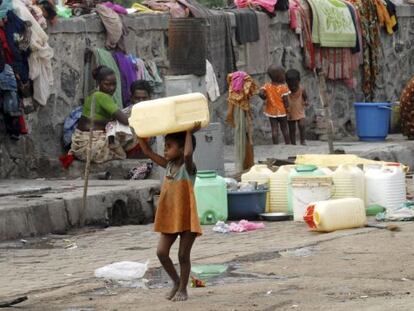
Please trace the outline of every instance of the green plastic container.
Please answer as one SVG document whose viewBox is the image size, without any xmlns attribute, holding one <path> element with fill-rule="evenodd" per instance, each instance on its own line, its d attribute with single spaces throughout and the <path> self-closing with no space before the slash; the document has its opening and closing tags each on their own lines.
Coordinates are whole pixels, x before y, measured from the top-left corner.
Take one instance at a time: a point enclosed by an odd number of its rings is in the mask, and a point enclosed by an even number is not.
<svg viewBox="0 0 414 311">
<path fill-rule="evenodd" d="M 325 176 L 326 174 L 316 166 L 314 165 L 298 165 L 293 169 L 292 169 L 289 175 L 288 182 L 288 214 L 292 215 L 293 213 L 293 197 L 292 188 L 291 183 L 292 185 L 292 180 L 296 177 L 300 177 L 321 176 Z"/>
<path fill-rule="evenodd" d="M 195 184 L 195 194 L 197 206 L 198 216 L 201 224 L 208 225 L 216 224 L 217 221 L 226 221 L 228 216 L 227 189 L 225 181 L 222 177 L 218 176 L 215 171 L 202 171 L 198 172 Z"/>
</svg>

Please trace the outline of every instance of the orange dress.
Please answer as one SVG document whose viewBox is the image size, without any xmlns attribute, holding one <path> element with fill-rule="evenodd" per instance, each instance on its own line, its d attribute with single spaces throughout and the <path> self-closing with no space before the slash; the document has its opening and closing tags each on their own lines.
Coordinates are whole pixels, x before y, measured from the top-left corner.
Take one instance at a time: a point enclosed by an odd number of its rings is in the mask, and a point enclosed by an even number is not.
<svg viewBox="0 0 414 311">
<path fill-rule="evenodd" d="M 289 95 L 290 91 L 287 85 L 285 84 L 276 85 L 271 83 L 266 83 L 262 88 L 266 94 L 266 104 L 264 112 L 266 116 L 273 118 L 282 117 L 286 117 L 286 110 L 284 106 L 283 100 L 283 96 Z"/>
<path fill-rule="evenodd" d="M 199 235 L 203 234 L 199 221 L 193 187 L 196 176 L 188 173 L 184 163 L 173 177 L 171 174 L 172 163 L 168 163 L 166 170 L 166 176 L 162 187 L 159 201 L 155 217 L 154 227 L 154 231 L 169 234 L 180 233 L 186 231 L 190 231 Z"/>
</svg>

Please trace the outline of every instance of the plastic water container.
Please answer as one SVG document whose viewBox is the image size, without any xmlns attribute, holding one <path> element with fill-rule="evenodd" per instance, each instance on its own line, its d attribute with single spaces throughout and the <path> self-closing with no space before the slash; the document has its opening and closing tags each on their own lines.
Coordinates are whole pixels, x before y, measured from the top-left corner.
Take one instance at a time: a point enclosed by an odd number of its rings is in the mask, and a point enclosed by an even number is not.
<svg viewBox="0 0 414 311">
<path fill-rule="evenodd" d="M 138 105 L 134 105 L 129 120 L 129 125 L 134 129 L 136 134 L 140 137 L 149 137 L 188 130 L 192 128 L 195 122 L 201 122 L 201 127 L 206 127 L 209 123 L 210 118 L 209 113 L 208 102 L 205 96 L 200 93 L 192 93 L 184 95 L 163 98 L 142 102 Z"/>
<path fill-rule="evenodd" d="M 257 220 L 260 214 L 265 212 L 266 205 L 266 201 L 268 191 L 262 190 L 258 190 L 254 191 L 246 191 L 244 192 L 240 191 L 228 192 L 228 206 L 229 220 Z"/>
<path fill-rule="evenodd" d="M 295 166 L 293 165 L 285 165 L 280 167 L 277 171 L 270 176 L 270 208 L 269 212 L 273 213 L 274 212 L 279 212 L 288 213 L 288 185 L 289 175 L 291 171 Z"/>
<path fill-rule="evenodd" d="M 354 103 L 355 111 L 356 115 L 357 135 L 361 141 L 383 141 L 387 136 L 389 131 L 391 111 L 392 111 L 391 104 L 389 103 Z"/>
<path fill-rule="evenodd" d="M 311 230 L 326 232 L 331 232 L 337 230 L 363 227 L 366 223 L 366 216 L 365 212 L 364 201 L 358 198 L 345 198 L 347 199 L 342 199 L 323 201 L 312 203 L 307 207 L 306 214 L 304 217 L 305 222 L 306 222 Z"/>
<path fill-rule="evenodd" d="M 270 177 L 271 177 L 273 173 L 266 165 L 258 164 L 260 165 L 255 165 L 246 173 L 241 176 L 241 181 L 244 183 L 253 182 L 257 182 L 258 185 L 262 185 L 265 184 L 268 188 L 269 186 Z M 269 191 L 267 195 L 266 208 L 266 212 L 268 212 L 270 208 L 270 198 Z"/>
<path fill-rule="evenodd" d="M 402 166 L 398 163 L 393 164 L 388 164 L 381 166 L 368 165 L 364 167 L 365 173 L 366 197 L 366 203 L 368 207 L 372 205 L 379 205 L 384 207 L 388 210 L 394 210 L 399 208 L 406 200 L 406 194 L 405 173 Z"/>
<path fill-rule="evenodd" d="M 290 171 L 288 182 L 288 214 L 294 214 L 294 204 L 295 202 L 299 204 L 299 196 L 303 195 L 300 188 L 305 188 L 308 181 L 307 177 L 324 176 L 325 174 L 322 170 L 318 169 L 318 167 L 314 165 L 299 165 Z M 300 203 L 300 204 L 304 214 L 304 210 L 309 203 L 315 201 L 328 199 L 329 198 L 319 199 L 313 199 L 312 193 L 319 184 L 316 179 L 315 181 L 309 180 L 310 184 L 309 191 L 310 189 L 311 193 L 307 194 L 312 196 L 306 200 Z M 299 222 L 303 220 L 301 216 L 295 217 Z M 300 192 L 296 193 L 294 198 L 294 188 Z M 314 198 L 319 198 L 319 195 Z"/>
<path fill-rule="evenodd" d="M 227 187 L 224 178 L 217 175 L 215 171 L 198 171 L 194 188 L 197 206 L 198 216 L 201 224 L 205 225 L 214 224 L 218 221 L 226 221 L 228 216 L 227 193 Z"/>
<path fill-rule="evenodd" d="M 334 190 L 333 188 L 333 199 L 350 198 L 359 198 L 365 201 L 365 179 L 364 172 L 359 168 L 357 166 L 344 164 L 339 166 L 332 174 Z"/>
</svg>

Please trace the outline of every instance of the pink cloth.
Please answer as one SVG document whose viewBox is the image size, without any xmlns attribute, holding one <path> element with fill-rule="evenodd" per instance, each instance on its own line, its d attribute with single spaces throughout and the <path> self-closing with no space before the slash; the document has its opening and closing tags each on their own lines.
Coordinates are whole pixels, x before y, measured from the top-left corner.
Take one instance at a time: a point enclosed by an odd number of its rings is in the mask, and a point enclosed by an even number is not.
<svg viewBox="0 0 414 311">
<path fill-rule="evenodd" d="M 242 220 L 238 223 L 231 223 L 229 226 L 229 231 L 232 232 L 241 232 L 252 231 L 265 228 L 265 225 L 262 223 L 256 223 L 250 222 L 246 220 Z"/>
<path fill-rule="evenodd" d="M 106 7 L 112 9 L 114 11 L 119 14 L 127 15 L 128 13 L 126 9 L 122 6 L 117 4 L 115 4 L 111 2 L 106 2 L 101 4 L 105 6 Z"/>
<path fill-rule="evenodd" d="M 242 91 L 244 86 L 244 80 L 247 75 L 247 73 L 242 71 L 237 71 L 232 74 L 232 79 L 231 86 L 232 90 L 238 93 Z"/>
<path fill-rule="evenodd" d="M 275 6 L 277 2 L 277 0 L 234 0 L 235 5 L 239 8 L 243 8 L 253 6 L 260 6 L 269 12 L 272 13 L 275 11 Z"/>
</svg>

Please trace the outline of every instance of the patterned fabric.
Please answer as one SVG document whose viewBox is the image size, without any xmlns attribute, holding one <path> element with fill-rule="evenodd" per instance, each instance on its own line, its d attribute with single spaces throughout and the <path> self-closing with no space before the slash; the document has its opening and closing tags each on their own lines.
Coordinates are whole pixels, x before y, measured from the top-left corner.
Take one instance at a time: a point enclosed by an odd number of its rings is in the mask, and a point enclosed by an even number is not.
<svg viewBox="0 0 414 311">
<path fill-rule="evenodd" d="M 112 160 L 122 160 L 126 158 L 126 152 L 134 147 L 130 141 L 126 141 L 122 140 L 117 135 L 115 138 L 115 143 L 112 145 L 110 145 L 106 135 L 105 131 L 93 131 L 92 148 L 91 163 L 103 163 Z M 72 143 L 71 148 L 68 154 L 72 155 L 79 160 L 86 161 L 88 149 L 89 139 L 89 132 L 76 129 L 72 137 Z"/>
<path fill-rule="evenodd" d="M 226 120 L 234 129 L 234 143 L 236 171 L 240 172 L 251 167 L 254 163 L 253 144 L 253 125 L 251 108 L 250 103 L 250 98 L 258 93 L 258 87 L 251 77 L 252 76 L 246 75 L 244 79 L 243 90 L 242 92 L 236 92 L 233 88 L 232 80 L 233 78 L 233 74 L 229 74 L 227 78 L 229 87 L 228 110 Z"/>
<path fill-rule="evenodd" d="M 174 165 L 170 162 L 167 166 L 165 179 L 162 187 L 159 201 L 156 213 L 154 225 L 154 231 L 169 234 L 179 233 L 186 231 L 190 231 L 199 235 L 203 234 L 199 221 L 193 187 L 195 181 L 196 175 L 190 175 L 186 168 L 184 163 L 173 176 L 171 170 Z"/>
<path fill-rule="evenodd" d="M 307 0 L 312 9 L 313 24 L 312 31 L 312 39 L 314 44 L 319 44 L 323 47 L 333 47 L 337 48 L 342 47 L 355 47 L 357 38 L 355 29 L 351 14 L 347 6 L 342 2 L 338 0 Z"/>
<path fill-rule="evenodd" d="M 375 0 L 350 0 L 354 5 L 358 11 L 360 16 L 362 34 L 363 54 L 363 85 L 362 87 L 366 100 L 373 100 L 373 95 L 377 78 L 379 71 L 379 52 L 380 42 L 379 23 L 375 4 Z"/>
<path fill-rule="evenodd" d="M 286 116 L 286 110 L 284 106 L 283 97 L 291 93 L 286 84 L 276 85 L 270 83 L 266 83 L 262 88 L 266 94 L 266 106 L 264 112 L 266 116 L 271 117 L 282 117 Z"/>
<path fill-rule="evenodd" d="M 414 109 L 414 76 L 407 84 L 402 93 L 400 100 L 400 107 L 401 111 L 400 112 L 401 116 L 402 128 L 403 134 L 410 139 L 414 139 L 414 113 L 413 115 Z"/>
</svg>

